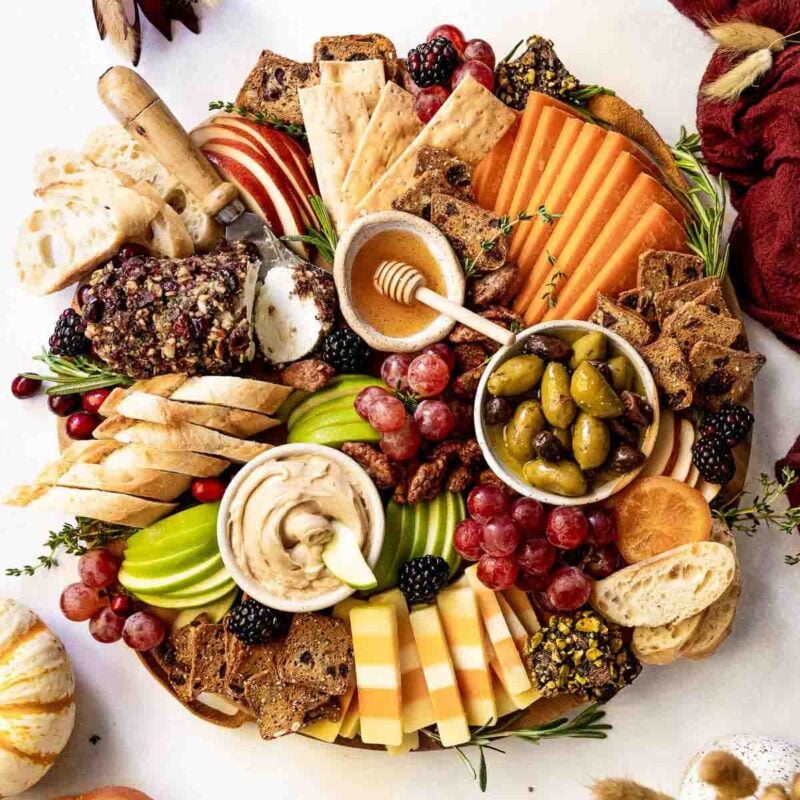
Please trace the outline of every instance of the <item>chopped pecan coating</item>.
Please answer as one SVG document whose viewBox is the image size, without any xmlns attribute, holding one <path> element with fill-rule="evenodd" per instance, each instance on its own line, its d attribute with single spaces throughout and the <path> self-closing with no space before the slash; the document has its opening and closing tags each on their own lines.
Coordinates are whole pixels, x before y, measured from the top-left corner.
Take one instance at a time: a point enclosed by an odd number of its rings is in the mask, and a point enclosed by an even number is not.
<svg viewBox="0 0 800 800">
<path fill-rule="evenodd" d="M 461 447 L 461 442 L 457 440 L 449 439 L 436 444 L 431 452 L 430 457 L 434 459 L 443 458 L 450 460 L 457 458 Z"/>
<path fill-rule="evenodd" d="M 332 367 L 319 359 L 304 359 L 288 366 L 280 372 L 281 381 L 286 385 L 298 390 L 313 392 L 323 388 L 329 384 L 332 378 L 336 375 L 336 370 Z"/>
<path fill-rule="evenodd" d="M 523 326 L 523 319 L 516 313 L 500 306 L 491 306 L 480 311 L 480 316 L 506 328 L 521 330 Z M 459 322 L 453 329 L 448 338 L 450 342 L 455 344 L 473 342 L 489 342 L 490 340 L 482 334 Z"/>
<path fill-rule="evenodd" d="M 379 489 L 387 489 L 397 486 L 402 479 L 403 471 L 399 465 L 393 462 L 384 454 L 370 444 L 357 442 L 347 442 L 342 445 L 341 451 L 355 460 L 367 473 Z"/>
</svg>

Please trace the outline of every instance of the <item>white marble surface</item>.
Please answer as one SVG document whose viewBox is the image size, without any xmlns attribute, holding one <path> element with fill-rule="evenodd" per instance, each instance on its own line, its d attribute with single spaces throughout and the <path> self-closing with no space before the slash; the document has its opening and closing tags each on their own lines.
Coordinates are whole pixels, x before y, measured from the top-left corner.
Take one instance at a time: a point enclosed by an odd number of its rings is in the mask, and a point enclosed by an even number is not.
<svg viewBox="0 0 800 800">
<path fill-rule="evenodd" d="M 291 5 L 251 0 L 223 0 L 219 9 L 206 15 L 205 33 L 197 39 L 181 29 L 168 47 L 149 28 L 141 69 L 189 125 L 203 117 L 208 100 L 231 97 L 264 46 L 297 58 L 308 57 L 319 34 L 380 30 L 391 34 L 402 52 L 420 40 L 435 23 L 454 22 L 470 36 L 489 38 L 501 54 L 530 31 L 554 37 L 567 64 L 586 81 L 608 85 L 642 109 L 668 139 L 674 140 L 681 124 L 693 125 L 696 87 L 710 51 L 709 42 L 663 0 L 532 0 L 522 3 L 409 0 L 393 4 L 313 0 Z M 264 744 L 252 728 L 232 733 L 196 722 L 152 682 L 124 646 L 101 646 L 91 639 L 85 626 L 64 621 L 56 605 L 61 588 L 75 578 L 75 562 L 66 557 L 58 571 L 22 579 L 0 577 L 0 592 L 33 606 L 65 641 L 78 673 L 78 725 L 68 749 L 46 779 L 25 797 L 38 800 L 111 782 L 134 784 L 160 800 L 221 797 L 332 798 L 413 800 L 438 796 L 475 796 L 479 793 L 454 754 L 425 754 L 393 759 L 381 754 L 349 751 L 296 737 Z M 507 755 L 490 755 L 490 798 L 586 798 L 586 785 L 601 775 L 628 775 L 676 792 L 682 768 L 694 751 L 713 737 L 747 731 L 797 739 L 799 638 L 796 624 L 800 569 L 783 566 L 783 554 L 800 550 L 800 540 L 763 532 L 739 542 L 747 581 L 735 633 L 711 661 L 648 669 L 633 688 L 625 692 L 608 708 L 614 731 L 606 742 L 554 741 L 539 747 L 511 743 Z M 43 343 L 67 297 L 31 298 L 15 287 L 10 260 L 18 219 L 31 207 L 30 163 L 40 148 L 79 146 L 90 127 L 107 119 L 93 88 L 100 73 L 117 59 L 109 47 L 97 41 L 88 1 L 5 2 L 0 35 L 0 68 L 4 124 L 2 153 L 6 198 L 0 218 L 0 241 L 7 258 L 0 279 L 3 301 L 0 359 L 6 385 Z M 770 467 L 800 431 L 800 360 L 757 324 L 748 325 L 753 346 L 770 357 L 757 389 L 758 417 L 750 479 Z M 23 403 L 0 391 L 0 490 L 29 478 L 56 451 L 52 419 L 41 399 Z M 58 517 L 0 508 L 0 567 L 31 562 Z M 103 737 L 95 747 L 88 742 L 93 733 Z"/>
</svg>

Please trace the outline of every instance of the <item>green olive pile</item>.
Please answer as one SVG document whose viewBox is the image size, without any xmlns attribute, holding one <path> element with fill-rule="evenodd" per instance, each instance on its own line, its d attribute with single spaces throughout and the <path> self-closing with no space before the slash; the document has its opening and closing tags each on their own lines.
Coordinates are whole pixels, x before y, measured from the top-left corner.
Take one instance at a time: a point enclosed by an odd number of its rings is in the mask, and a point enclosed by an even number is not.
<svg viewBox="0 0 800 800">
<path fill-rule="evenodd" d="M 636 375 L 630 361 L 623 355 L 609 355 L 607 337 L 598 331 L 583 335 L 571 344 L 557 336 L 533 335 L 526 340 L 522 354 L 509 359 L 490 375 L 487 386 L 490 397 L 484 405 L 484 419 L 489 426 L 504 426 L 497 441 L 506 458 L 521 467 L 525 480 L 538 489 L 569 497 L 581 496 L 593 485 L 605 482 L 616 474 L 626 473 L 641 466 L 646 457 L 639 448 L 643 432 L 653 421 L 653 410 L 647 401 L 634 391 Z"/>
</svg>

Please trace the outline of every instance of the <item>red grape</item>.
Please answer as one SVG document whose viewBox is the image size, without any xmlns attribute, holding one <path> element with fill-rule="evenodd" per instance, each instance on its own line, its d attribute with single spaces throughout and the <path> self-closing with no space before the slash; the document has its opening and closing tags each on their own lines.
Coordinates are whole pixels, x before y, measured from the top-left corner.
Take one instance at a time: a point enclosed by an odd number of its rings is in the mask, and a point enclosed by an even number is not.
<svg viewBox="0 0 800 800">
<path fill-rule="evenodd" d="M 518 554 L 518 559 L 520 567 L 524 572 L 539 576 L 547 575 L 554 566 L 557 555 L 556 549 L 546 540 L 542 538 L 530 538 L 522 546 Z"/>
<path fill-rule="evenodd" d="M 429 42 L 435 38 L 441 36 L 448 39 L 454 46 L 460 57 L 463 54 L 466 42 L 465 37 L 459 28 L 449 24 L 445 24 L 436 27 L 429 33 L 426 41 Z"/>
<path fill-rule="evenodd" d="M 418 453 L 422 440 L 418 428 L 412 418 L 406 417 L 404 424 L 399 430 L 381 434 L 380 447 L 383 453 L 395 461 L 406 461 L 411 459 Z"/>
<path fill-rule="evenodd" d="M 551 605 L 558 611 L 574 611 L 586 604 L 591 593 L 591 582 L 581 569 L 571 566 L 564 566 L 552 573 L 547 590 L 547 597 Z"/>
<path fill-rule="evenodd" d="M 441 441 L 449 437 L 455 425 L 455 418 L 451 409 L 446 403 L 440 400 L 427 399 L 419 403 L 414 414 L 414 419 L 423 438 L 430 441 Z"/>
<path fill-rule="evenodd" d="M 370 386 L 361 390 L 356 397 L 354 404 L 355 412 L 364 420 L 369 421 L 369 412 L 373 404 L 378 398 L 388 396 L 388 392 L 384 388 L 376 386 Z"/>
<path fill-rule="evenodd" d="M 128 646 L 137 651 L 145 651 L 154 649 L 163 641 L 165 634 L 165 628 L 160 619 L 147 612 L 136 612 L 125 620 L 123 631 L 123 639 Z"/>
<path fill-rule="evenodd" d="M 80 557 L 78 564 L 78 571 L 80 579 L 85 585 L 95 589 L 105 589 L 114 583 L 117 579 L 121 563 L 106 549 L 94 549 L 88 551 Z"/>
<path fill-rule="evenodd" d="M 522 497 L 513 501 L 510 511 L 510 515 L 524 537 L 537 537 L 544 534 L 546 522 L 546 513 L 543 505 L 535 499 Z"/>
<path fill-rule="evenodd" d="M 193 480 L 191 487 L 191 493 L 195 500 L 200 503 L 211 503 L 219 501 L 224 494 L 226 487 L 225 482 L 218 478 L 211 477 L 209 478 L 197 478 Z"/>
<path fill-rule="evenodd" d="M 12 394 L 19 399 L 26 399 L 36 394 L 39 390 L 42 384 L 41 380 L 26 377 L 19 375 L 12 380 L 11 387 Z"/>
<path fill-rule="evenodd" d="M 134 609 L 133 597 L 125 594 L 120 594 L 112 597 L 110 606 L 113 612 L 121 617 L 125 617 L 130 616 Z"/>
<path fill-rule="evenodd" d="M 410 389 L 421 397 L 431 397 L 441 394 L 448 386 L 450 379 L 450 371 L 445 360 L 439 356 L 431 353 L 418 355 L 411 363 L 408 370 L 408 381 Z"/>
<path fill-rule="evenodd" d="M 616 523 L 613 515 L 609 510 L 602 508 L 595 508 L 588 512 L 587 517 L 589 528 L 589 532 L 587 540 L 592 544 L 599 547 L 609 544 L 616 540 Z"/>
<path fill-rule="evenodd" d="M 483 554 L 482 544 L 483 536 L 483 526 L 474 520 L 466 519 L 459 523 L 456 527 L 454 535 L 454 542 L 457 552 L 465 559 L 469 561 L 476 561 L 480 559 Z"/>
<path fill-rule="evenodd" d="M 406 354 L 391 354 L 383 362 L 381 368 L 381 378 L 386 385 L 391 389 L 396 390 L 406 390 L 408 387 L 407 375 L 409 366 L 414 358 L 410 355 Z"/>
<path fill-rule="evenodd" d="M 451 88 L 455 89 L 458 84 L 468 76 L 472 77 L 479 83 L 490 91 L 494 91 L 495 82 L 493 71 L 485 63 L 475 60 L 465 62 L 455 69 L 451 79 Z"/>
<path fill-rule="evenodd" d="M 446 344 L 442 342 L 431 345 L 424 349 L 421 353 L 432 353 L 440 357 L 447 363 L 448 369 L 452 372 L 456 364 L 456 359 L 454 351 Z"/>
<path fill-rule="evenodd" d="M 549 576 L 544 576 L 534 575 L 521 569 L 520 570 L 517 577 L 516 584 L 517 588 L 529 593 L 544 593 L 549 582 Z"/>
<path fill-rule="evenodd" d="M 86 621 L 100 608 L 100 597 L 97 590 L 79 582 L 68 585 L 63 591 L 60 600 L 60 607 L 62 612 L 67 619 L 73 621 Z"/>
<path fill-rule="evenodd" d="M 496 63 L 496 57 L 493 49 L 489 43 L 481 39 L 472 39 L 467 41 L 463 53 L 463 57 L 465 61 L 470 61 L 475 60 L 483 63 L 487 65 L 489 69 L 494 70 Z"/>
<path fill-rule="evenodd" d="M 101 388 L 84 393 L 81 399 L 82 406 L 84 410 L 90 413 L 98 413 L 101 407 L 112 391 L 108 388 Z"/>
<path fill-rule="evenodd" d="M 490 484 L 483 484 L 474 488 L 468 496 L 467 507 L 471 517 L 481 523 L 488 521 L 492 517 L 503 515 L 507 513 L 509 502 L 507 494 L 500 487 Z"/>
<path fill-rule="evenodd" d="M 100 422 L 100 418 L 93 414 L 88 413 L 84 411 L 79 411 L 72 414 L 67 418 L 66 427 L 67 434 L 70 438 L 78 440 L 87 440 L 91 438 L 94 431 Z"/>
<path fill-rule="evenodd" d="M 77 410 L 80 405 L 80 397 L 76 394 L 71 394 L 67 395 L 52 395 L 47 398 L 47 403 L 50 410 L 58 416 L 64 417 L 68 416 Z"/>
<path fill-rule="evenodd" d="M 454 427 L 452 432 L 453 436 L 464 438 L 473 436 L 474 432 L 474 410 L 472 404 L 466 402 L 461 400 L 454 400 L 449 404 L 454 416 Z"/>
<path fill-rule="evenodd" d="M 621 567 L 622 561 L 620 553 L 613 544 L 611 544 L 595 549 L 591 549 L 582 560 L 581 566 L 586 573 L 596 580 L 600 580 L 614 573 Z"/>
<path fill-rule="evenodd" d="M 589 527 L 586 517 L 580 509 L 573 507 L 561 507 L 551 510 L 547 522 L 547 538 L 554 546 L 564 550 L 571 550 L 576 548 L 584 542 L 588 535 Z"/>
<path fill-rule="evenodd" d="M 514 553 L 520 542 L 520 533 L 509 516 L 495 516 L 484 523 L 483 534 L 483 547 L 486 553 L 492 556 L 503 557 L 510 556 Z"/>
<path fill-rule="evenodd" d="M 430 121 L 444 104 L 450 95 L 450 91 L 442 86 L 433 86 L 421 90 L 416 96 L 414 100 L 414 109 L 419 119 L 422 123 L 426 123 Z"/>
<path fill-rule="evenodd" d="M 406 417 L 406 410 L 404 404 L 396 397 L 388 395 L 378 398 L 373 402 L 369 412 L 369 423 L 377 432 L 387 433 L 399 430 L 404 424 Z"/>
<path fill-rule="evenodd" d="M 508 557 L 496 557 L 485 555 L 478 561 L 477 572 L 478 577 L 483 584 L 489 588 L 498 591 L 509 589 L 515 584 L 519 571 L 518 565 L 515 559 Z"/>
<path fill-rule="evenodd" d="M 125 623 L 125 618 L 117 615 L 110 607 L 104 607 L 94 614 L 91 619 L 89 625 L 90 634 L 97 641 L 103 643 L 112 643 L 118 641 L 122 636 L 123 630 Z"/>
</svg>

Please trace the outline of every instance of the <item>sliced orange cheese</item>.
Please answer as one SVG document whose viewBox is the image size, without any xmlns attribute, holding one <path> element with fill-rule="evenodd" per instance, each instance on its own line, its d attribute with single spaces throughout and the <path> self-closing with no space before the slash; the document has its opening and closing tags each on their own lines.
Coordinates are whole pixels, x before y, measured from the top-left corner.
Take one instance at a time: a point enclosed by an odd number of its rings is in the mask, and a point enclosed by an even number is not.
<svg viewBox="0 0 800 800">
<path fill-rule="evenodd" d="M 527 691 L 531 688 L 531 683 L 504 616 L 496 593 L 481 582 L 477 574 L 477 566 L 473 565 L 466 570 L 466 574 L 478 601 L 479 610 L 491 645 L 493 654 L 492 663 L 496 666 L 498 674 L 509 693 L 513 695 Z"/>
<path fill-rule="evenodd" d="M 434 723 L 433 710 L 409 617 L 406 600 L 398 588 L 370 597 L 370 604 L 384 604 L 393 606 L 396 610 L 400 651 L 399 660 L 400 665 L 403 708 L 403 731 L 407 734 L 428 726 Z"/>
<path fill-rule="evenodd" d="M 473 176 L 473 189 L 476 201 L 483 209 L 493 210 L 519 130 L 521 114 L 516 121 L 500 141 L 483 161 L 475 168 Z"/>
<path fill-rule="evenodd" d="M 404 733 L 401 745 L 397 746 L 386 746 L 387 753 L 391 756 L 403 755 L 419 748 L 419 732 L 417 731 L 408 733 Z"/>
<path fill-rule="evenodd" d="M 437 605 L 412 610 L 410 619 L 425 677 L 441 742 L 445 747 L 458 745 L 469 741 L 471 736 L 444 630 Z"/>
<path fill-rule="evenodd" d="M 523 626 L 528 635 L 532 635 L 538 631 L 541 626 L 535 611 L 531 603 L 527 593 L 520 589 L 513 587 L 502 592 L 503 597 L 513 611 L 517 618 Z"/>
<path fill-rule="evenodd" d="M 400 746 L 403 740 L 402 719 L 402 703 L 398 628 L 396 612 L 393 606 L 376 604 L 353 608 L 350 615 L 358 695 L 361 740 L 365 743 Z"/>
<path fill-rule="evenodd" d="M 469 725 L 483 726 L 496 720 L 497 714 L 487 652 L 484 647 L 483 626 L 475 595 L 471 586 L 447 589 L 438 595 L 437 602 L 447 641 L 456 674 L 456 678 Z"/>
</svg>

